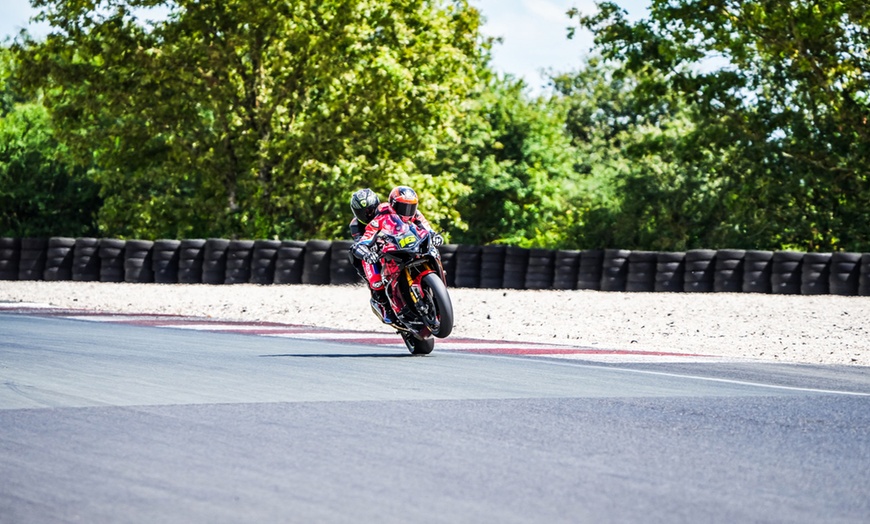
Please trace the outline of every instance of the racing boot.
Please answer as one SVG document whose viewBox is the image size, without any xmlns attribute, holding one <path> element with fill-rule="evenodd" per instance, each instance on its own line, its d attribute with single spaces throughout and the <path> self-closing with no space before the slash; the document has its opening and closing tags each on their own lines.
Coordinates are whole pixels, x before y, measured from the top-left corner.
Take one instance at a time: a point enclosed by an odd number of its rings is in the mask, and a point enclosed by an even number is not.
<svg viewBox="0 0 870 524">
<path fill-rule="evenodd" d="M 373 309 L 381 318 L 383 323 L 390 325 L 394 324 L 397 320 L 395 314 L 392 309 L 387 298 L 385 289 L 381 289 L 379 290 L 372 290 L 371 305 Z"/>
</svg>

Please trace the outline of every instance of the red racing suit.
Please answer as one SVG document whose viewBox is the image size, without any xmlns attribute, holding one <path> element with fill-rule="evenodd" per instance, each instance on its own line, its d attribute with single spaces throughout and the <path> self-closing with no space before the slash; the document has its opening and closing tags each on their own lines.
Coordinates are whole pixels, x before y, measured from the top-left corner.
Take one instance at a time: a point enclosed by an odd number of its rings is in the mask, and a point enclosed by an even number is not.
<svg viewBox="0 0 870 524">
<path fill-rule="evenodd" d="M 356 243 L 370 247 L 375 240 L 377 233 L 383 229 L 388 230 L 392 230 L 396 225 L 394 221 L 401 219 L 393 210 L 389 203 L 382 203 L 378 208 L 375 218 L 367 225 L 364 233 Z M 365 272 L 367 282 L 372 290 L 378 290 L 383 288 L 383 284 L 380 276 L 380 264 L 370 264 L 366 261 L 362 261 L 362 265 Z M 410 223 L 417 227 L 425 230 L 430 234 L 434 234 L 431 225 L 418 209 Z"/>
</svg>

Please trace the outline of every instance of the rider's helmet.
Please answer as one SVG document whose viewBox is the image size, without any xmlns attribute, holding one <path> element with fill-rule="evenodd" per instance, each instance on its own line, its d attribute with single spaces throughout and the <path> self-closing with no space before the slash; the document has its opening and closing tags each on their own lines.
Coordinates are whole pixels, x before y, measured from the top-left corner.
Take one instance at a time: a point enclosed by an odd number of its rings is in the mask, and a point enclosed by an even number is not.
<svg viewBox="0 0 870 524">
<path fill-rule="evenodd" d="M 379 198 L 375 192 L 368 188 L 364 188 L 357 191 L 353 194 L 350 200 L 350 205 L 353 213 L 358 220 L 364 224 L 368 224 L 375 216 L 380 202 Z"/>
<path fill-rule="evenodd" d="M 394 212 L 402 218 L 406 223 L 413 219 L 417 212 L 418 200 L 416 192 L 411 188 L 404 186 L 397 186 L 391 192 L 389 196 L 389 202 Z"/>
</svg>

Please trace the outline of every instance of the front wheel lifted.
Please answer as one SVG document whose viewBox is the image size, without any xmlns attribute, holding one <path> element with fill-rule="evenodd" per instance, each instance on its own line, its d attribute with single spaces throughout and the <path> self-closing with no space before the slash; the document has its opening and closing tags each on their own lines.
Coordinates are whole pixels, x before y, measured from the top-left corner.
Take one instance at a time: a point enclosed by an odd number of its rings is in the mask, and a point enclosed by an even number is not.
<svg viewBox="0 0 870 524">
<path fill-rule="evenodd" d="M 407 332 L 402 332 L 401 335 L 410 353 L 416 355 L 426 355 L 432 352 L 434 348 L 434 338 L 428 338 L 422 340 Z"/>
</svg>

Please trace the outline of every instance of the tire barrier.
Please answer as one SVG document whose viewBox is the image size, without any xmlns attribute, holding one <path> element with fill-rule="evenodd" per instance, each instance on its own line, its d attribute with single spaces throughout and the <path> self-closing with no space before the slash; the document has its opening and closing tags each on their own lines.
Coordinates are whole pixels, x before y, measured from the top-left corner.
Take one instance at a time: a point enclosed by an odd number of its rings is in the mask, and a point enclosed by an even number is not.
<svg viewBox="0 0 870 524">
<path fill-rule="evenodd" d="M 626 279 L 626 291 L 633 292 L 652 292 L 655 288 L 655 282 L 657 262 L 657 253 L 648 251 L 630 251 L 628 258 L 628 271 Z"/>
<path fill-rule="evenodd" d="M 224 284 L 236 284 L 249 283 L 251 276 L 251 263 L 253 254 L 254 240 L 231 240 L 228 245 L 227 250 L 224 280 Z"/>
<path fill-rule="evenodd" d="M 526 276 L 528 270 L 530 253 L 529 249 L 513 246 L 506 246 L 505 251 L 504 267 L 503 282 L 502 286 L 506 289 L 524 289 Z"/>
<path fill-rule="evenodd" d="M 800 294 L 805 295 L 816 295 L 829 294 L 830 265 L 832 255 L 829 253 L 807 253 L 803 255 L 801 275 L 801 283 Z"/>
<path fill-rule="evenodd" d="M 273 284 L 276 267 L 277 254 L 283 242 L 277 240 L 258 240 L 254 242 L 251 264 L 251 274 L 250 283 L 264 285 Z"/>
<path fill-rule="evenodd" d="M 116 239 L 101 239 L 98 254 L 100 261 L 100 282 L 123 282 L 125 279 L 125 241 Z"/>
<path fill-rule="evenodd" d="M 625 291 L 627 282 L 629 250 L 609 249 L 605 249 L 603 258 L 600 290 L 605 291 Z"/>
<path fill-rule="evenodd" d="M 858 296 L 870 296 L 870 254 L 862 254 L 860 265 L 860 274 L 858 292 Z"/>
<path fill-rule="evenodd" d="M 581 251 L 580 260 L 580 264 L 578 268 L 577 282 L 575 288 L 579 290 L 600 290 L 603 271 L 604 250 L 595 249 L 591 250 L 585 250 Z"/>
<path fill-rule="evenodd" d="M 685 252 L 662 252 L 657 254 L 656 270 L 654 288 L 655 292 L 683 292 L 685 276 Z"/>
<path fill-rule="evenodd" d="M 438 247 L 441 257 L 442 266 L 446 277 L 448 287 L 452 287 L 455 286 L 455 257 L 458 246 L 457 244 L 444 244 Z"/>
<path fill-rule="evenodd" d="M 362 281 L 353 265 L 352 256 L 350 249 L 353 245 L 352 241 L 340 240 L 342 241 L 332 241 L 331 250 L 332 254 L 330 258 L 330 275 L 329 284 L 334 285 L 343 285 L 354 284 Z"/>
<path fill-rule="evenodd" d="M 481 247 L 480 260 L 480 287 L 496 289 L 504 287 L 505 260 L 506 258 L 506 245 L 486 245 Z"/>
<path fill-rule="evenodd" d="M 195 284 L 202 283 L 202 274 L 206 240 L 204 239 L 185 239 L 180 241 L 179 250 L 178 273 L 178 282 L 186 284 Z"/>
<path fill-rule="evenodd" d="M 206 240 L 203 251 L 203 258 L 201 282 L 205 284 L 217 285 L 225 283 L 226 274 L 227 252 L 230 242 L 230 240 L 211 238 Z"/>
<path fill-rule="evenodd" d="M 179 265 L 181 241 L 168 239 L 155 240 L 152 249 L 152 267 L 154 283 L 177 283 L 179 275 Z"/>
<path fill-rule="evenodd" d="M 276 254 L 275 271 L 273 279 L 273 284 L 301 284 L 304 267 L 304 259 L 306 246 L 306 242 L 302 241 L 288 240 L 290 241 L 282 241 L 281 246 Z"/>
<path fill-rule="evenodd" d="M 713 292 L 742 292 L 743 284 L 744 260 L 746 254 L 745 250 L 723 249 L 717 251 L 715 255 Z"/>
<path fill-rule="evenodd" d="M 18 280 L 34 281 L 43 279 L 47 256 L 48 239 L 44 238 L 22 238 L 21 243 L 18 271 Z"/>
<path fill-rule="evenodd" d="M 73 272 L 74 253 L 73 249 L 76 245 L 76 239 L 67 237 L 52 237 L 48 239 L 45 267 L 43 273 L 43 280 L 48 281 L 64 281 L 71 280 Z"/>
<path fill-rule="evenodd" d="M 330 276 L 330 250 L 331 242 L 323 240 L 308 240 L 305 246 L 303 271 L 301 280 L 303 284 L 316 285 L 328 285 Z"/>
<path fill-rule="evenodd" d="M 529 249 L 529 258 L 525 282 L 525 289 L 536 290 L 551 289 L 553 285 L 555 266 L 555 251 L 544 249 Z"/>
<path fill-rule="evenodd" d="M 749 250 L 745 252 L 744 261 L 744 271 L 742 292 L 770 294 L 772 289 L 771 277 L 773 252 L 762 250 Z"/>
<path fill-rule="evenodd" d="M 707 249 L 695 249 L 686 252 L 685 261 L 685 268 L 683 292 L 712 292 L 714 288 L 715 266 L 715 261 L 716 251 Z"/>
<path fill-rule="evenodd" d="M 18 280 L 19 261 L 21 250 L 21 243 L 19 238 L 5 237 L 0 237 L 0 280 Z"/>
<path fill-rule="evenodd" d="M 838 252 L 832 254 L 829 281 L 829 292 L 836 295 L 853 296 L 857 295 L 860 281 L 861 261 L 861 253 L 850 253 Z"/>
<path fill-rule="evenodd" d="M 581 255 L 581 252 L 577 250 L 558 250 L 555 254 L 555 265 L 553 281 L 553 289 L 568 290 L 572 290 L 576 288 Z"/>
<path fill-rule="evenodd" d="M 529 249 L 512 246 L 477 246 L 450 244 L 439 247 L 449 286 L 474 288 L 588 290 L 642 292 L 728 292 L 824 295 L 870 296 L 870 253 L 804 253 L 800 252 L 726 249 L 714 250 L 697 249 L 684 252 L 655 252 L 612 249 L 600 250 L 563 250 Z M 66 280 L 145 283 L 214 284 L 292 284 L 339 285 L 363 283 L 349 257 L 350 240 L 331 241 L 191 239 L 179 240 L 129 240 L 61 237 L 39 238 L 1 237 L 0 242 L 0 280 Z"/>
<path fill-rule="evenodd" d="M 801 267 L 804 254 L 792 251 L 778 251 L 773 253 L 771 271 L 771 289 L 773 294 L 800 294 L 801 288 L 801 281 L 802 271 Z"/>
<path fill-rule="evenodd" d="M 146 240 L 128 240 L 125 245 L 125 276 L 124 281 L 130 283 L 149 283 L 153 282 L 152 256 L 152 249 L 154 242 Z"/>
<path fill-rule="evenodd" d="M 458 245 L 456 252 L 455 259 L 456 274 L 455 283 L 455 287 L 480 288 L 481 264 L 481 254 L 482 250 L 481 246 L 465 245 Z"/>
<path fill-rule="evenodd" d="M 99 281 L 101 266 L 99 256 L 99 250 L 100 240 L 96 238 L 76 238 L 74 246 L 74 254 L 72 270 L 72 279 L 75 281 Z"/>
</svg>

